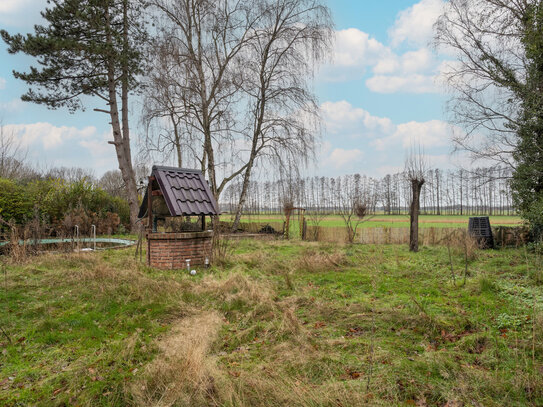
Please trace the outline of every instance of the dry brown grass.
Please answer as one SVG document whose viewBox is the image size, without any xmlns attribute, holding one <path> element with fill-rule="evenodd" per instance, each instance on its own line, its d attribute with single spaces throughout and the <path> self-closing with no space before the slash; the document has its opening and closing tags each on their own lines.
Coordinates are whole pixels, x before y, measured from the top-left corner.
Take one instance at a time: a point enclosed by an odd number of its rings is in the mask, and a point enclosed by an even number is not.
<svg viewBox="0 0 543 407">
<path fill-rule="evenodd" d="M 235 391 L 232 405 L 242 407 L 275 407 L 294 406 L 299 407 L 334 406 L 351 407 L 367 405 L 368 399 L 363 390 L 362 381 L 353 381 L 352 383 L 332 382 L 317 386 L 303 380 L 293 380 L 276 371 L 271 367 L 264 367 L 256 374 L 241 374 L 233 383 Z M 379 405 L 370 403 L 369 405 Z"/>
<path fill-rule="evenodd" d="M 279 332 L 297 335 L 301 333 L 303 328 L 300 322 L 296 316 L 294 307 L 285 307 L 282 312 L 282 317 L 281 322 L 279 326 Z"/>
<path fill-rule="evenodd" d="M 39 262 L 24 267 L 36 267 L 57 271 L 49 273 L 48 277 L 49 285 L 58 282 L 73 284 L 82 284 L 93 287 L 97 295 L 105 295 L 116 292 L 121 286 L 123 291 L 130 299 L 135 301 L 152 302 L 158 299 L 165 298 L 180 302 L 183 291 L 191 289 L 193 284 L 190 280 L 178 281 L 167 278 L 153 278 L 145 273 L 144 267 L 131 257 L 123 259 L 120 265 L 106 260 L 94 253 L 80 253 L 58 254 L 46 253 L 39 257 Z"/>
<path fill-rule="evenodd" d="M 177 406 L 217 406 L 222 404 L 222 400 L 227 400 L 231 397 L 226 390 L 228 386 L 222 385 L 224 377 L 217 367 L 214 358 L 209 354 L 211 346 L 217 337 L 222 321 L 219 315 L 215 312 L 203 312 L 196 315 L 180 320 L 174 327 L 171 334 L 159 341 L 158 346 L 160 353 L 146 368 L 142 379 L 132 384 L 128 389 L 136 406 L 156 407 Z"/>
<path fill-rule="evenodd" d="M 307 249 L 302 252 L 294 265 L 294 269 L 302 272 L 317 273 L 339 269 L 349 264 L 349 259 L 343 251 L 336 251 L 329 253 L 316 249 Z"/>
<path fill-rule="evenodd" d="M 472 261 L 477 259 L 477 250 L 480 249 L 476 239 L 469 235 L 469 233 L 465 230 L 453 230 L 444 236 L 438 243 L 444 245 L 444 246 L 453 248 L 456 253 L 460 254 L 468 260 Z"/>
<path fill-rule="evenodd" d="M 226 277 L 225 279 L 219 280 L 212 276 L 206 276 L 198 286 L 194 287 L 195 292 L 199 294 L 208 294 L 219 298 L 226 302 L 231 302 L 239 299 L 251 304 L 269 304 L 273 302 L 274 293 L 273 289 L 269 283 L 262 281 L 258 281 L 238 272 L 234 272 Z"/>
</svg>

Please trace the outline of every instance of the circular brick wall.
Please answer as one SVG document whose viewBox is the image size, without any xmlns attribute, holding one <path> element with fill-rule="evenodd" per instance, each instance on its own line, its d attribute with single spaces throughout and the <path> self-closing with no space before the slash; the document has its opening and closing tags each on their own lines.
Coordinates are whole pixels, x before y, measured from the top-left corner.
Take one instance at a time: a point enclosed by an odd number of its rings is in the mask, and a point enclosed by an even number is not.
<svg viewBox="0 0 543 407">
<path fill-rule="evenodd" d="M 212 249 L 212 243 L 213 231 L 208 231 L 204 232 L 168 233 L 147 233 L 147 262 L 149 266 L 161 269 L 186 269 L 186 260 L 190 258 L 190 263 L 191 267 L 197 265 L 204 265 L 206 257 L 211 263 Z"/>
</svg>

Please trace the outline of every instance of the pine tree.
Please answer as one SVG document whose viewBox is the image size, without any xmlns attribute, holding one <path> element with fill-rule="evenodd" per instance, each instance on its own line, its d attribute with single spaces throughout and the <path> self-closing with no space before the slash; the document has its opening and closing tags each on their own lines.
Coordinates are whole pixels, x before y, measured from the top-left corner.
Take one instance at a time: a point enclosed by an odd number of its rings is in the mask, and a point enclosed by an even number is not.
<svg viewBox="0 0 543 407">
<path fill-rule="evenodd" d="M 37 66 L 31 66 L 28 72 L 13 71 L 15 78 L 21 79 L 30 86 L 27 92 L 22 96 L 22 100 L 45 105 L 51 109 L 68 108 L 71 113 L 84 109 L 84 96 L 92 96 L 107 104 L 107 109 L 93 109 L 110 115 L 113 138 L 109 143 L 115 146 L 118 162 L 129 200 L 132 226 L 136 220 L 138 204 L 135 175 L 132 165 L 130 146 L 130 134 L 128 122 L 128 95 L 139 86 L 135 77 L 142 71 L 142 57 L 141 48 L 146 36 L 141 16 L 142 6 L 139 1 L 131 0 L 48 0 L 49 7 L 41 13 L 47 24 L 35 26 L 35 33 L 24 36 L 20 34 L 10 35 L 6 30 L 0 30 L 0 34 L 9 47 L 9 54 L 23 53 L 36 58 Z"/>
</svg>

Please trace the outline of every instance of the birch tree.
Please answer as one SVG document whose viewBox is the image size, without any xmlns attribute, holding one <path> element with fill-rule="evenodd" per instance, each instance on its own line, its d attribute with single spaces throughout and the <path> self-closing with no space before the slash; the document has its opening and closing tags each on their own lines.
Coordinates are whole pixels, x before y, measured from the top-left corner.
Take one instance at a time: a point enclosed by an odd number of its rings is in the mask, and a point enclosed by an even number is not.
<svg viewBox="0 0 543 407">
<path fill-rule="evenodd" d="M 159 33 L 155 48 L 162 67 L 161 85 L 174 100 L 171 106 L 186 132 L 192 134 L 191 151 L 199 161 L 209 180 L 212 191 L 217 199 L 229 183 L 237 179 L 242 182 L 234 225 L 237 229 L 255 167 L 265 164 L 277 168 L 304 164 L 304 160 L 312 156 L 319 127 L 318 106 L 316 98 L 310 90 L 309 83 L 315 68 L 328 54 L 332 35 L 332 25 L 329 11 L 320 0 L 153 0 L 152 4 L 158 12 L 157 26 Z"/>
</svg>

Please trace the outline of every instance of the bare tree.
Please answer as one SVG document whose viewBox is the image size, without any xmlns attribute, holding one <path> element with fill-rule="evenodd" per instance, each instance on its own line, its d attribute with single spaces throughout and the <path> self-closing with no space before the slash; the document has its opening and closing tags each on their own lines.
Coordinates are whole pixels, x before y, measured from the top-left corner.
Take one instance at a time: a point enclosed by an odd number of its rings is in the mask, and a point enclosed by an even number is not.
<svg viewBox="0 0 543 407">
<path fill-rule="evenodd" d="M 234 113 L 239 106 L 237 92 L 242 79 L 235 68 L 237 60 L 243 50 L 254 34 L 256 25 L 260 17 L 256 9 L 248 8 L 246 2 L 227 0 L 154 0 L 150 2 L 158 11 L 156 49 L 155 57 L 160 60 L 163 74 L 162 78 L 169 90 L 169 94 L 175 101 L 174 108 L 177 116 L 194 135 L 196 140 L 193 146 L 195 155 L 200 159 L 202 169 L 209 180 L 211 189 L 217 199 L 227 183 L 237 177 L 242 171 L 233 172 L 220 181 L 220 170 L 224 167 L 220 161 L 221 152 L 227 154 L 232 141 L 239 133 Z"/>
<path fill-rule="evenodd" d="M 529 13 L 535 7 L 541 7 L 541 0 L 450 0 L 446 6 L 446 10 L 436 24 L 436 45 L 446 52 L 455 56 L 455 63 L 450 63 L 445 72 L 445 78 L 453 93 L 449 110 L 452 114 L 452 121 L 464 127 L 466 133 L 453 135 L 457 150 L 469 151 L 474 159 L 492 160 L 498 164 L 515 168 L 512 153 L 516 148 L 518 142 L 516 131 L 519 125 L 522 101 L 532 92 L 526 85 L 530 61 L 526 56 L 526 49 L 523 39 L 530 23 Z"/>
<path fill-rule="evenodd" d="M 3 178 L 13 179 L 18 177 L 25 166 L 24 162 L 26 159 L 27 151 L 22 148 L 21 141 L 17 140 L 13 132 L 9 132 L 2 123 L 0 120 L 0 177 Z"/>
<path fill-rule="evenodd" d="M 329 10 L 318 0 L 171 0 L 152 0 L 159 13 L 159 34 L 155 48 L 162 75 L 151 87 L 158 87 L 169 102 L 165 109 L 157 109 L 167 113 L 190 137 L 191 152 L 205 171 L 213 193 L 218 198 L 229 182 L 241 177 L 241 187 L 234 225 L 237 228 L 255 167 L 260 164 L 289 166 L 293 164 L 301 165 L 313 153 L 315 135 L 318 130 L 318 109 L 315 97 L 309 89 L 308 82 L 318 62 L 328 53 L 332 31 Z"/>
<path fill-rule="evenodd" d="M 98 184 L 101 188 L 109 194 L 113 196 L 121 197 L 126 198 L 125 184 L 124 183 L 121 172 L 118 170 L 110 170 L 103 174 L 101 178 L 99 179 Z"/>
<path fill-rule="evenodd" d="M 420 203 L 421 191 L 425 181 L 425 177 L 428 170 L 428 165 L 419 145 L 418 149 L 412 148 L 407 157 L 405 163 L 405 175 L 411 186 L 411 201 L 409 213 L 410 213 L 410 236 L 409 247 L 410 251 L 417 252 L 419 248 L 418 235 L 418 225 L 420 209 Z"/>
<path fill-rule="evenodd" d="M 93 170 L 76 167 L 52 167 L 43 172 L 43 177 L 47 179 L 60 179 L 64 180 L 69 183 L 74 183 L 83 181 L 94 182 L 95 178 Z"/>
<path fill-rule="evenodd" d="M 318 241 L 320 225 L 324 219 L 330 215 L 330 213 L 327 208 L 327 203 L 323 188 L 323 183 L 320 181 L 325 179 L 324 178 L 312 177 L 305 183 L 309 188 L 308 194 L 309 198 L 309 202 L 307 202 L 307 215 L 309 222 L 313 227 L 312 232 L 312 240 Z"/>
<path fill-rule="evenodd" d="M 151 57 L 149 73 L 145 79 L 142 120 L 145 130 L 143 134 L 143 154 L 148 157 L 157 152 L 162 159 L 169 159 L 173 154 L 178 167 L 188 166 L 183 157 L 199 158 L 202 146 L 192 136 L 193 131 L 182 115 L 184 111 L 177 105 L 182 102 L 183 89 L 179 88 L 174 67 L 172 66 L 168 49 L 160 42 L 153 41 L 149 46 Z M 193 148 L 193 144 L 197 145 L 197 152 Z"/>
<path fill-rule="evenodd" d="M 291 0 L 269 1 L 260 0 L 252 3 L 259 4 L 262 9 L 262 17 L 254 37 L 244 55 L 242 88 L 250 112 L 246 135 L 250 149 L 243 173 L 243 185 L 234 223 L 234 228 L 239 223 L 253 169 L 257 160 L 264 157 L 282 163 L 285 156 L 292 157 L 288 162 L 300 165 L 314 152 L 314 135 L 317 131 L 318 115 L 318 107 L 316 96 L 310 91 L 307 81 L 312 75 L 317 65 L 329 51 L 332 25 L 329 10 L 318 0 Z"/>
<path fill-rule="evenodd" d="M 346 176 L 343 181 L 343 186 L 339 185 L 337 193 L 339 200 L 338 212 L 342 219 L 347 233 L 347 241 L 350 243 L 354 243 L 359 225 L 367 219 L 368 211 L 368 195 L 365 191 L 361 190 L 359 185 L 355 182 L 356 176 Z"/>
<path fill-rule="evenodd" d="M 343 201 L 339 208 L 339 213 L 344 223 L 345 229 L 347 233 L 347 240 L 349 243 L 353 243 L 356 237 L 358 227 L 364 221 L 367 214 L 367 205 L 356 199 L 349 200 Z"/>
</svg>

